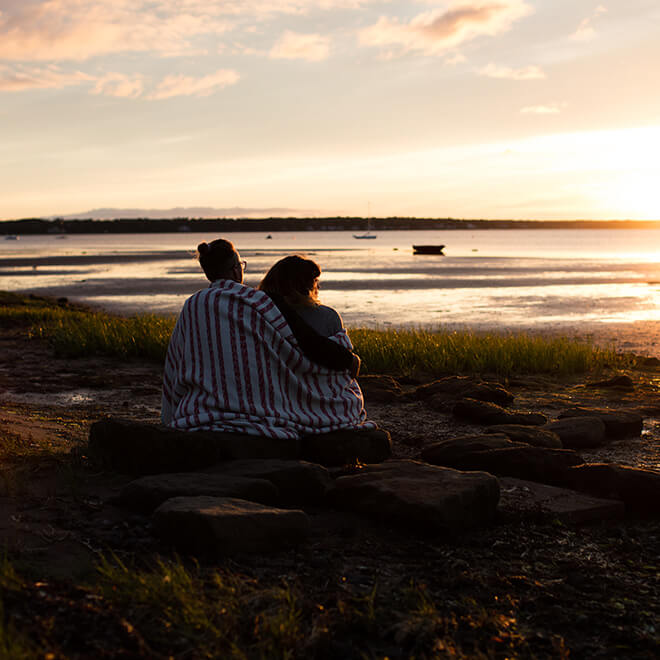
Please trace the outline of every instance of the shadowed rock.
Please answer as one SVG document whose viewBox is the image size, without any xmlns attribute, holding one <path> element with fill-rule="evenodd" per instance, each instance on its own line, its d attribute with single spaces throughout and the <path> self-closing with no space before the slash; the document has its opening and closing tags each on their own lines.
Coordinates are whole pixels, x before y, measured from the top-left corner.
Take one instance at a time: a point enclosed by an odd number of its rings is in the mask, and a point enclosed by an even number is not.
<svg viewBox="0 0 660 660">
<path fill-rule="evenodd" d="M 469 398 L 465 398 L 456 402 L 452 410 L 454 416 L 467 421 L 486 425 L 503 424 L 517 424 L 533 426 L 539 426 L 547 423 L 547 418 L 543 415 L 539 413 L 515 412 L 511 412 L 496 404 Z"/>
<path fill-rule="evenodd" d="M 451 527 L 468 527 L 489 521 L 494 518 L 499 497 L 499 487 L 496 477 L 481 472 L 465 473 L 410 460 L 392 460 L 376 465 L 370 465 L 355 474 L 337 478 L 330 500 L 339 508 L 360 513 L 379 520 L 424 531 L 438 531 Z"/>
<path fill-rule="evenodd" d="M 94 423 L 90 429 L 89 446 L 90 455 L 98 463 L 107 468 L 131 474 L 150 474 L 196 470 L 224 460 L 248 458 L 298 458 L 299 440 L 282 440 L 242 434 L 206 431 L 194 432 L 180 431 L 162 426 L 113 418 L 107 418 Z"/>
<path fill-rule="evenodd" d="M 546 429 L 536 426 L 527 426 L 516 424 L 503 424 L 489 427 L 486 431 L 486 433 L 504 434 L 512 440 L 516 442 L 522 442 L 534 446 L 552 448 L 563 448 L 561 440 L 557 434 Z"/>
<path fill-rule="evenodd" d="M 602 497 L 611 497 L 622 501 L 625 505 L 627 512 L 632 513 L 648 514 L 656 516 L 660 516 L 660 473 L 648 470 L 615 464 L 597 463 L 590 463 L 571 468 L 568 474 L 570 486 L 577 490 Z"/>
<path fill-rule="evenodd" d="M 606 443 L 605 431 L 605 425 L 599 417 L 585 416 L 581 417 L 567 417 L 545 424 L 542 428 L 556 434 L 560 439 L 562 444 L 565 448 L 578 449 L 593 448 L 601 446 Z"/>
<path fill-rule="evenodd" d="M 626 375 L 619 375 L 609 379 L 600 381 L 587 383 L 586 386 L 593 388 L 611 388 L 629 390 L 634 389 L 634 383 L 630 377 Z"/>
<path fill-rule="evenodd" d="M 563 449 L 553 449 L 521 445 L 468 452 L 461 456 L 450 457 L 443 457 L 443 465 L 460 470 L 477 470 L 484 471 L 501 476 L 509 476 L 544 483 L 562 485 L 566 483 L 568 467 L 584 463 L 583 459 L 574 451 Z"/>
<path fill-rule="evenodd" d="M 389 432 L 379 429 L 361 429 L 353 431 L 337 431 L 321 434 L 304 436 L 301 440 L 301 458 L 308 461 L 326 466 L 339 466 L 356 462 L 367 463 L 379 463 L 389 458 L 392 452 L 392 445 Z"/>
<path fill-rule="evenodd" d="M 526 445 L 514 442 L 504 434 L 495 434 L 481 435 L 469 435 L 436 442 L 424 448 L 420 453 L 420 458 L 429 463 L 437 465 L 454 465 L 455 461 L 462 460 L 467 456 L 475 452 L 501 448 L 507 448 Z"/>
<path fill-rule="evenodd" d="M 536 520 L 556 519 L 572 523 L 585 523 L 623 517 L 624 507 L 621 501 L 593 497 L 567 489 L 504 476 L 500 481 L 500 496 L 499 511 L 509 518 L 530 518 Z"/>
<path fill-rule="evenodd" d="M 561 419 L 569 417 L 597 417 L 602 421 L 605 427 L 605 434 L 607 438 L 614 439 L 619 439 L 627 437 L 635 437 L 640 435 L 643 428 L 643 416 L 635 412 L 626 410 L 602 409 L 593 409 L 575 406 L 561 412 L 558 416 Z"/>
<path fill-rule="evenodd" d="M 165 501 L 153 514 L 154 530 L 159 536 L 181 550 L 204 554 L 223 554 L 267 552 L 298 544 L 308 536 L 310 528 L 309 519 L 303 511 L 273 508 L 239 499 L 204 497 L 178 497 Z"/>
<path fill-rule="evenodd" d="M 365 401 L 387 403 L 396 401 L 403 396 L 403 391 L 399 383 L 393 377 L 384 375 L 375 375 L 365 376 L 361 375 L 358 379 Z"/>
<path fill-rule="evenodd" d="M 189 497 L 203 496 L 230 497 L 270 504 L 278 501 L 279 492 L 271 482 L 264 479 L 249 478 L 190 472 L 146 476 L 131 482 L 122 489 L 119 498 L 120 503 L 128 508 L 150 514 L 161 504 L 171 498 L 184 496 Z"/>
<path fill-rule="evenodd" d="M 293 503 L 303 503 L 320 501 L 333 484 L 333 480 L 326 468 L 320 465 L 303 461 L 269 459 L 271 460 L 244 460 L 221 463 L 206 471 L 214 474 L 248 478 L 261 480 L 265 479 L 275 485 L 279 491 L 282 501 Z M 253 499 L 246 496 L 244 499 Z"/>
<path fill-rule="evenodd" d="M 450 376 L 416 388 L 410 397 L 419 400 L 428 400 L 431 405 L 438 406 L 445 402 L 466 398 L 490 402 L 503 406 L 510 404 L 514 399 L 513 395 L 498 383 L 475 381 L 472 377 Z"/>
</svg>

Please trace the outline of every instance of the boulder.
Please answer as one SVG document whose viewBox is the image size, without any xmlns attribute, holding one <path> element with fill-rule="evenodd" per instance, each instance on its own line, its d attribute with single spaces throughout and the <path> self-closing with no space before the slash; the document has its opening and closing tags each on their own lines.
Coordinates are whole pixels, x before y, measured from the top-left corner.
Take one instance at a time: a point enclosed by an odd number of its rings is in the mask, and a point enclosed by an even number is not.
<svg viewBox="0 0 660 660">
<path fill-rule="evenodd" d="M 619 439 L 627 437 L 635 437 L 641 434 L 643 427 L 643 416 L 636 412 L 627 410 L 601 409 L 600 408 L 592 409 L 575 406 L 561 412 L 558 416 L 561 419 L 569 417 L 597 417 L 602 421 L 605 427 L 605 437 L 612 439 Z"/>
<path fill-rule="evenodd" d="M 504 434 L 513 441 L 520 442 L 539 447 L 556 448 L 563 448 L 561 440 L 557 434 L 541 427 L 535 426 L 528 426 L 516 424 L 503 424 L 491 426 L 486 430 L 486 434 Z"/>
<path fill-rule="evenodd" d="M 367 466 L 355 474 L 339 477 L 331 494 L 331 501 L 339 508 L 363 514 L 388 523 L 414 528 L 423 532 L 478 525 L 492 520 L 495 515 L 499 496 L 499 487 L 496 477 L 480 472 L 467 473 L 410 460 L 391 460 L 380 464 Z"/>
<path fill-rule="evenodd" d="M 490 402 L 503 406 L 513 403 L 514 396 L 499 383 L 476 381 L 472 378 L 459 376 L 449 376 L 421 386 L 415 389 L 411 396 L 418 400 L 429 400 L 434 405 L 438 405 L 443 402 L 467 398 Z"/>
<path fill-rule="evenodd" d="M 606 443 L 605 430 L 605 426 L 601 419 L 597 417 L 587 416 L 581 417 L 566 417 L 550 422 L 541 427 L 545 430 L 555 433 L 560 439 L 563 446 L 567 448 L 576 449 L 583 449 L 599 447 Z"/>
<path fill-rule="evenodd" d="M 570 488 L 602 497 L 607 497 L 622 500 L 628 513 L 652 515 L 656 516 L 660 515 L 660 472 L 616 464 L 598 463 L 590 463 L 570 468 L 568 473 Z"/>
<path fill-rule="evenodd" d="M 91 458 L 103 467 L 131 474 L 152 474 L 170 472 L 191 471 L 206 467 L 223 460 L 251 458 L 297 458 L 299 453 L 299 439 L 275 439 L 252 435 L 209 431 L 192 432 L 175 430 L 164 426 L 113 418 L 106 418 L 94 423 L 90 429 L 89 450 Z"/>
<path fill-rule="evenodd" d="M 508 477 L 500 478 L 500 495 L 499 512 L 510 518 L 531 518 L 535 520 L 555 519 L 570 523 L 586 523 L 622 517 L 624 513 L 624 507 L 621 501 L 597 498 L 567 489 Z"/>
<path fill-rule="evenodd" d="M 339 466 L 356 462 L 365 463 L 378 463 L 390 457 L 392 450 L 390 434 L 382 429 L 376 429 L 343 430 L 320 434 L 304 436 L 301 440 L 301 458 L 308 461 L 326 466 Z"/>
<path fill-rule="evenodd" d="M 260 480 L 265 479 L 272 483 L 278 490 L 282 501 L 289 503 L 307 503 L 321 501 L 334 483 L 328 470 L 320 465 L 304 461 L 268 459 L 266 460 L 239 460 L 220 463 L 206 471 L 211 473 L 224 476 L 241 477 Z M 249 496 L 243 499 L 254 499 Z"/>
<path fill-rule="evenodd" d="M 420 459 L 435 465 L 454 465 L 456 460 L 461 460 L 466 456 L 477 451 L 482 451 L 506 447 L 526 446 L 522 443 L 515 443 L 508 436 L 501 434 L 464 436 L 440 441 L 428 445 L 420 453 Z"/>
<path fill-rule="evenodd" d="M 263 552 L 269 552 L 300 543 L 308 536 L 310 529 L 309 519 L 303 511 L 275 508 L 239 499 L 202 496 L 198 497 L 179 497 L 166 500 L 153 514 L 154 530 L 160 537 L 182 550 L 206 555 Z"/>
<path fill-rule="evenodd" d="M 468 452 L 463 455 L 452 458 L 443 458 L 443 465 L 460 470 L 475 470 L 488 472 L 500 476 L 509 476 L 544 483 L 562 485 L 566 483 L 568 468 L 575 465 L 583 464 L 583 459 L 576 452 L 564 449 L 554 449 L 537 447 L 521 444 L 517 445 L 512 446 Z M 429 456 L 428 461 L 433 457 Z"/>
<path fill-rule="evenodd" d="M 119 502 L 128 508 L 150 514 L 161 504 L 171 498 L 184 496 L 189 497 L 203 496 L 230 497 L 270 504 L 278 502 L 279 491 L 269 480 L 263 479 L 191 472 L 144 476 L 125 485 L 119 496 Z"/>
<path fill-rule="evenodd" d="M 403 396 L 403 391 L 399 383 L 393 377 L 384 375 L 359 375 L 358 381 L 363 393 L 364 398 L 366 402 L 374 402 L 387 403 L 395 401 L 399 399 Z"/>
<path fill-rule="evenodd" d="M 611 388 L 629 390 L 634 389 L 634 383 L 630 377 L 626 375 L 619 375 L 611 378 L 610 379 L 587 383 L 585 387 L 596 388 Z"/>
<path fill-rule="evenodd" d="M 535 426 L 541 426 L 547 422 L 547 418 L 543 415 L 539 413 L 517 412 L 511 412 L 496 404 L 469 398 L 465 398 L 456 402 L 452 410 L 454 416 L 469 422 L 487 425 L 502 424 L 517 424 Z"/>
</svg>

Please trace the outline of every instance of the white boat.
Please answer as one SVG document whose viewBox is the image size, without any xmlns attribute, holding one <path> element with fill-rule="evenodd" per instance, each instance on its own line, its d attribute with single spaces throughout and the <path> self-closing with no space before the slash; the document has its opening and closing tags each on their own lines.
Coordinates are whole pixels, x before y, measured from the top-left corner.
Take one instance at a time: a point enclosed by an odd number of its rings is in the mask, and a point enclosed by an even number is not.
<svg viewBox="0 0 660 660">
<path fill-rule="evenodd" d="M 374 234 L 373 234 L 369 231 L 366 232 L 366 233 L 358 235 L 357 234 L 353 234 L 353 238 L 358 239 L 376 239 L 378 235 Z"/>
</svg>

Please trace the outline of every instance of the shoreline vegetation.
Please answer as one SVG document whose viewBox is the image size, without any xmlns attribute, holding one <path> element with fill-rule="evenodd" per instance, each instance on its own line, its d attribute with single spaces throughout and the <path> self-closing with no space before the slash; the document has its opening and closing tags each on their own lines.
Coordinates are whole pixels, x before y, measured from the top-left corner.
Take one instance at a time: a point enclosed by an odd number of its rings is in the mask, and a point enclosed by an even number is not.
<svg viewBox="0 0 660 660">
<path fill-rule="evenodd" d="M 424 537 L 364 520 L 317 512 L 314 533 L 306 547 L 283 553 L 235 557 L 181 557 L 154 539 L 147 519 L 120 513 L 106 502 L 129 477 L 99 470 L 85 454 L 89 425 L 102 414 L 130 413 L 120 397 L 111 408 L 78 409 L 53 406 L 46 388 L 34 386 L 33 373 L 18 358 L 6 376 L 25 379 L 24 391 L 39 393 L 39 404 L 0 403 L 0 496 L 3 506 L 4 554 L 0 549 L 0 657 L 13 659 L 148 658 L 318 659 L 489 658 L 655 658 L 660 594 L 657 583 L 658 520 L 626 519 L 576 527 L 558 520 L 503 522 L 478 530 Z M 60 301 L 0 292 L 0 337 L 22 357 L 36 347 L 34 361 L 49 379 L 57 364 L 80 384 L 86 379 L 108 379 L 108 365 L 150 359 L 154 378 L 174 319 L 159 317 L 119 317 Z M 378 373 L 413 373 L 421 361 L 432 360 L 426 371 L 525 373 L 597 373 L 634 366 L 635 358 L 571 340 L 471 335 L 382 331 L 351 330 L 351 335 L 368 368 Z M 47 360 L 53 349 L 74 359 Z M 474 354 L 453 362 L 448 354 Z M 558 377 L 554 385 L 559 391 L 568 381 Z M 141 370 L 138 387 L 150 384 Z M 84 358 L 101 354 L 106 362 Z"/>
<path fill-rule="evenodd" d="M 660 229 L 660 221 L 618 220 L 496 220 L 474 219 L 396 217 L 331 217 L 205 218 L 178 217 L 165 219 L 132 217 L 107 220 L 87 219 L 53 219 L 31 218 L 0 221 L 0 235 L 83 234 L 116 233 L 216 232 L 220 233 L 243 232 L 345 231 L 389 231 L 434 230 L 535 229 Z"/>
<path fill-rule="evenodd" d="M 610 348 L 599 348 L 585 341 L 563 337 L 532 336 L 524 332 L 507 333 L 413 329 L 383 329 L 349 328 L 349 333 L 357 353 L 361 356 L 364 373 L 395 375 L 408 377 L 423 374 L 431 376 L 446 374 L 494 374 L 498 376 L 509 376 L 517 374 L 577 374 L 612 367 L 629 367 L 635 362 L 633 357 Z M 7 324 L 20 323 L 29 325 L 28 336 L 47 340 L 59 355 L 67 357 L 85 357 L 100 355 L 122 359 L 139 358 L 163 362 L 176 318 L 149 314 L 124 317 L 75 305 L 59 304 L 44 298 L 0 292 L 0 322 Z"/>
</svg>

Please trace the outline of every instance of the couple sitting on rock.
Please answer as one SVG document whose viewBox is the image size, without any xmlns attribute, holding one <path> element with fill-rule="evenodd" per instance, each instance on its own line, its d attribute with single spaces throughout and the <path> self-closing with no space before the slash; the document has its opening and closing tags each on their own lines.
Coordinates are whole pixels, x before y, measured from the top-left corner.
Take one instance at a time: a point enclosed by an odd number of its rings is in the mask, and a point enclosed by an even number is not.
<svg viewBox="0 0 660 660">
<path fill-rule="evenodd" d="M 245 264 L 231 242 L 220 239 L 198 245 L 198 259 L 211 285 L 186 300 L 170 340 L 164 369 L 162 419 L 164 425 L 183 430 L 211 430 L 252 434 L 275 438 L 293 438 L 345 429 L 365 429 L 376 426 L 366 421 L 362 394 L 356 379 L 360 364 L 337 312 L 318 303 L 318 278 L 321 270 L 313 261 L 297 256 L 285 257 L 273 266 L 256 289 L 242 284 Z"/>
</svg>

